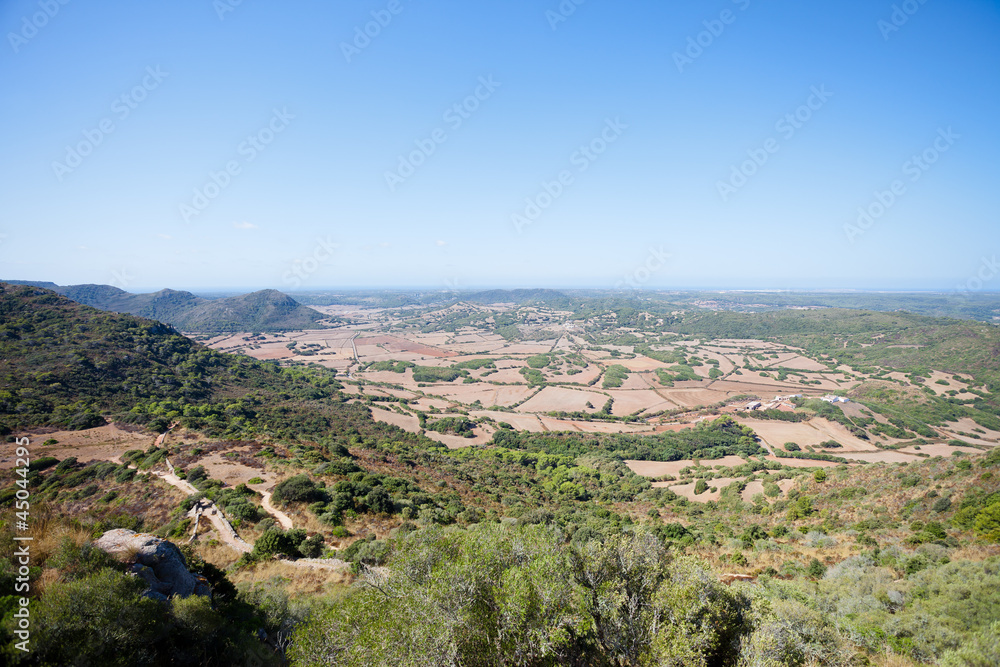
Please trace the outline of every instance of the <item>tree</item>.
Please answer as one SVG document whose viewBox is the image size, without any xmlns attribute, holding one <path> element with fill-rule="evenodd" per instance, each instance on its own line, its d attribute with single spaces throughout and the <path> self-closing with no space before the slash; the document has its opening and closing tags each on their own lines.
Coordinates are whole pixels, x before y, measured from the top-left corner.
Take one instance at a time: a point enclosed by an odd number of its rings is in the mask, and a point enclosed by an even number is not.
<svg viewBox="0 0 1000 667">
<path fill-rule="evenodd" d="M 365 498 L 365 504 L 371 512 L 378 514 L 392 514 L 393 510 L 393 502 L 391 497 L 384 487 L 378 485 L 368 493 Z"/>
<path fill-rule="evenodd" d="M 287 479 L 276 485 L 272 493 L 272 498 L 277 502 L 307 502 L 321 499 L 322 494 L 311 479 L 306 474 L 302 474 Z"/>
<path fill-rule="evenodd" d="M 807 572 L 811 577 L 819 578 L 826 574 L 827 567 L 814 556 L 807 567 Z"/>
<path fill-rule="evenodd" d="M 124 667 L 149 664 L 155 652 L 151 646 L 165 629 L 161 602 L 140 596 L 146 585 L 144 580 L 105 568 L 93 576 L 66 584 L 58 583 L 51 584 L 32 611 L 32 646 L 35 659 L 44 664 L 76 664 L 80 656 L 86 656 L 94 664 Z"/>
</svg>

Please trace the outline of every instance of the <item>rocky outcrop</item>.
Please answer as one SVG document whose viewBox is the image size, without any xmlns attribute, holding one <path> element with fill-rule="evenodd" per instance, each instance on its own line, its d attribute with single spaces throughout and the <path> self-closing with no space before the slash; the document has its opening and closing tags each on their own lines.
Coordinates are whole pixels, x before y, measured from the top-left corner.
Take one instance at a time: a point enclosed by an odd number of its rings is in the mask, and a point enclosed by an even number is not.
<svg viewBox="0 0 1000 667">
<path fill-rule="evenodd" d="M 193 594 L 207 596 L 212 592 L 206 578 L 191 573 L 187 568 L 184 558 L 180 551 L 173 543 L 150 534 L 140 533 L 127 529 L 115 529 L 105 533 L 94 542 L 95 546 L 131 564 L 129 572 L 145 580 L 149 586 L 146 596 L 158 599 L 166 599 L 174 595 L 185 597 Z"/>
</svg>

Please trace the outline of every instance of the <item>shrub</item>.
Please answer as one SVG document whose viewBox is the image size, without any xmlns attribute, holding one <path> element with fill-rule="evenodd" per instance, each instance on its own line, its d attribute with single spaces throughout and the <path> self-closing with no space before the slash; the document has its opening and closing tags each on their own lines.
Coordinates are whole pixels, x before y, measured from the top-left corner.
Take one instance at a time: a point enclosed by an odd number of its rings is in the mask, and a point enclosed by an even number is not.
<svg viewBox="0 0 1000 667">
<path fill-rule="evenodd" d="M 298 549 L 302 556 L 308 558 L 315 558 L 321 555 L 323 550 L 324 544 L 323 536 L 318 533 L 304 540 L 299 544 Z"/>
<path fill-rule="evenodd" d="M 812 548 L 823 548 L 835 546 L 838 541 L 834 538 L 829 536 L 822 532 L 816 531 L 811 531 L 806 534 L 804 542 L 805 546 Z"/>
<path fill-rule="evenodd" d="M 198 483 L 208 478 L 207 472 L 203 466 L 198 465 L 186 472 L 186 480 L 193 485 L 198 486 Z"/>
<path fill-rule="evenodd" d="M 947 496 L 942 496 L 933 503 L 932 507 L 932 511 L 939 513 L 944 512 L 950 509 L 952 504 L 951 498 Z"/>
<path fill-rule="evenodd" d="M 991 626 L 972 635 L 961 647 L 949 651 L 943 655 L 939 663 L 940 667 L 982 667 L 992 665 L 1000 665 L 1000 620 Z"/>
<path fill-rule="evenodd" d="M 275 486 L 271 497 L 277 502 L 308 502 L 322 499 L 323 493 L 318 489 L 313 481 L 307 475 L 303 474 L 286 479 Z"/>
<path fill-rule="evenodd" d="M 79 664 L 80 657 L 86 657 L 88 664 L 128 667 L 138 664 L 147 664 L 150 647 L 165 629 L 161 604 L 140 595 L 147 585 L 144 580 L 109 569 L 104 569 L 89 577 L 77 581 L 50 584 L 32 613 L 32 657 L 42 664 Z"/>
<path fill-rule="evenodd" d="M 227 514 L 236 519 L 249 522 L 256 522 L 260 517 L 260 511 L 256 506 L 248 502 L 243 502 L 239 503 L 231 503 L 225 506 L 225 510 Z"/>
<path fill-rule="evenodd" d="M 33 470 L 42 471 L 59 463 L 59 459 L 49 456 L 51 457 L 41 457 L 30 462 L 28 466 L 29 470 Z"/>
<path fill-rule="evenodd" d="M 295 544 L 288 534 L 283 532 L 278 528 L 268 528 L 255 543 L 251 555 L 256 559 L 265 558 L 277 554 L 284 554 L 288 556 L 298 556 L 298 551 Z"/>
</svg>

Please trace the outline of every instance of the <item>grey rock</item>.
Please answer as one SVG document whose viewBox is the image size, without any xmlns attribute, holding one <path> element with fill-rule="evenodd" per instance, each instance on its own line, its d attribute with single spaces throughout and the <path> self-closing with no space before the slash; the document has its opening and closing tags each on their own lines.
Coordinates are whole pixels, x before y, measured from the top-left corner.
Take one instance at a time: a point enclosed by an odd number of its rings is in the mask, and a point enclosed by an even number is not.
<svg viewBox="0 0 1000 667">
<path fill-rule="evenodd" d="M 111 554 L 132 561 L 130 572 L 146 581 L 149 586 L 149 597 L 172 596 L 188 597 L 192 594 L 206 596 L 212 594 L 206 578 L 190 573 L 181 552 L 173 543 L 150 534 L 140 533 L 127 529 L 115 529 L 105 533 L 94 542 L 95 546 Z"/>
</svg>

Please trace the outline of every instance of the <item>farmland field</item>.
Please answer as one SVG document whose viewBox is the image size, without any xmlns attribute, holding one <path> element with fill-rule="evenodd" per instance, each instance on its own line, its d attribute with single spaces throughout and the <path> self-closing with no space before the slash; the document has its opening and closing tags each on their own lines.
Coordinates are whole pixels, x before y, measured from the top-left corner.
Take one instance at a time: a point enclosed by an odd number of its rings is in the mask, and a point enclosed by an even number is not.
<svg viewBox="0 0 1000 667">
<path fill-rule="evenodd" d="M 430 437 L 450 449 L 490 446 L 498 432 L 587 435 L 599 438 L 680 435 L 724 415 L 751 429 L 760 449 L 756 456 L 626 461 L 631 471 L 692 502 L 719 501 L 724 487 L 737 482 L 744 501 L 763 497 L 764 483 L 751 471 L 764 467 L 797 475 L 809 470 L 914 462 L 929 458 L 969 455 L 1000 445 L 1000 425 L 947 405 L 952 397 L 972 403 L 984 384 L 974 374 L 945 363 L 914 374 L 889 364 L 840 360 L 837 351 L 852 342 L 869 357 L 927 353 L 925 345 L 886 344 L 883 334 L 833 337 L 821 346 L 803 336 L 733 337 L 678 332 L 641 315 L 627 325 L 605 314 L 582 315 L 572 309 L 510 304 L 474 304 L 461 301 L 438 307 L 339 309 L 340 325 L 332 329 L 266 335 L 220 336 L 208 342 L 214 347 L 285 365 L 318 364 L 336 370 L 349 401 L 367 404 L 375 420 Z M 937 411 L 956 411 L 954 416 L 923 415 L 927 423 L 909 417 L 933 402 Z M 793 482 L 779 475 L 770 491 L 782 498 Z M 456 419 L 469 421 L 462 435 L 449 430 Z M 706 488 L 696 493 L 696 484 L 707 477 Z"/>
</svg>

